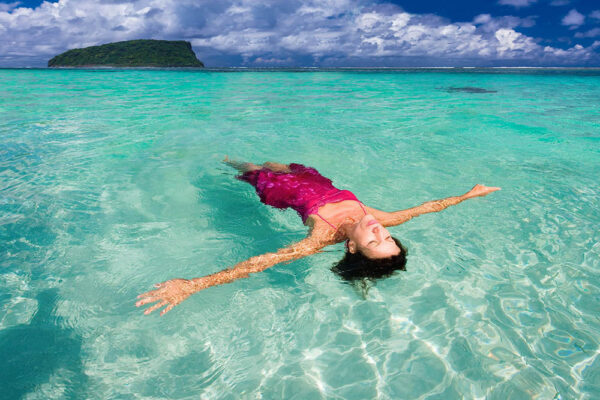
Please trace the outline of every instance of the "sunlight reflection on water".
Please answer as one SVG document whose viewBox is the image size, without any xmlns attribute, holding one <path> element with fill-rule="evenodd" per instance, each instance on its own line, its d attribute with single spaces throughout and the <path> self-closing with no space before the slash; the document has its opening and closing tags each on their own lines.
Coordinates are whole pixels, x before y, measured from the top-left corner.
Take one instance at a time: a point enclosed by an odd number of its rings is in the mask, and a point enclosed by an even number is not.
<svg viewBox="0 0 600 400">
<path fill-rule="evenodd" d="M 598 142 L 592 139 L 600 121 L 600 80 L 597 76 L 513 74 L 326 72 L 217 73 L 153 71 L 0 71 L 0 124 L 0 352 L 4 355 L 0 375 L 7 396 L 98 398 L 116 397 L 167 398 L 403 398 L 593 398 L 599 396 L 598 371 L 600 237 Z M 428 200 L 460 194 L 476 183 L 501 186 L 503 190 L 483 199 L 472 200 L 435 215 L 421 217 L 390 230 L 409 248 L 408 271 L 377 283 L 366 298 L 332 274 L 329 267 L 342 256 L 342 246 L 194 296 L 164 317 L 145 317 L 133 305 L 135 296 L 160 281 L 178 277 L 190 278 L 215 272 L 253 255 L 274 250 L 303 237 L 306 231 L 296 213 L 264 207 L 250 186 L 233 178 L 233 172 L 220 163 L 225 154 L 254 161 L 300 162 L 317 168 L 340 188 L 352 190 L 367 205 L 387 210 L 407 208 Z M 450 87 L 475 87 L 497 92 L 481 94 L 439 90 Z"/>
</svg>

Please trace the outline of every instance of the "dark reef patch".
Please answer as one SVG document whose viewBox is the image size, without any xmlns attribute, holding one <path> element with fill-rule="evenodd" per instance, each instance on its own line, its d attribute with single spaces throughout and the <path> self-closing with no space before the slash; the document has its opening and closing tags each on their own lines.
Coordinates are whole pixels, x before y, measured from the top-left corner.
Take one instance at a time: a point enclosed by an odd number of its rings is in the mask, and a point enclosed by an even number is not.
<svg viewBox="0 0 600 400">
<path fill-rule="evenodd" d="M 36 297 L 38 308 L 37 312 L 29 323 L 12 326 L 0 331 L 0 380 L 2 387 L 0 394 L 0 399 L 21 399 L 29 395 L 45 396 L 39 392 L 41 386 L 50 382 L 53 376 L 60 381 L 67 382 L 62 393 L 58 396 L 62 399 L 76 399 L 91 398 L 86 392 L 87 388 L 88 378 L 86 374 L 82 357 L 82 339 L 76 330 L 62 323 L 62 318 L 55 315 L 54 311 L 59 297 L 57 289 L 53 288 L 41 292 Z M 52 390 L 56 389 L 58 384 L 53 384 Z"/>
<path fill-rule="evenodd" d="M 452 93 L 456 92 L 471 93 L 497 93 L 497 91 L 495 90 L 490 90 L 483 88 L 476 87 L 472 87 L 466 86 L 468 87 L 449 87 L 442 89 L 447 92 Z"/>
</svg>

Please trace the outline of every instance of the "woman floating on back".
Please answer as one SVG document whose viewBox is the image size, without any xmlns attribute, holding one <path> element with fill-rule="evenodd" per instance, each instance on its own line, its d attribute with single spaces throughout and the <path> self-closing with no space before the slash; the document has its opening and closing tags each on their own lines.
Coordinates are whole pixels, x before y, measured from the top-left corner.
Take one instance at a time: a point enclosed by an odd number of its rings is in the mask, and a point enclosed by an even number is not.
<svg viewBox="0 0 600 400">
<path fill-rule="evenodd" d="M 252 257 L 218 273 L 194 279 L 174 279 L 154 285 L 156 289 L 140 295 L 136 306 L 155 303 L 143 313 L 148 314 L 163 307 L 162 316 L 192 294 L 209 287 L 230 282 L 264 270 L 274 265 L 314 254 L 327 246 L 346 241 L 346 254 L 333 270 L 346 280 L 368 278 L 375 279 L 391 275 L 395 270 L 405 270 L 406 250 L 399 241 L 391 236 L 385 227 L 399 225 L 415 217 L 426 213 L 437 212 L 471 198 L 484 196 L 501 188 L 476 185 L 468 192 L 462 195 L 424 203 L 420 206 L 393 212 L 387 212 L 368 207 L 361 203 L 351 191 L 335 189 L 330 179 L 323 177 L 316 169 L 293 163 L 288 165 L 268 161 L 260 166 L 251 163 L 232 161 L 226 157 L 224 162 L 238 170 L 242 174 L 236 177 L 253 185 L 262 202 L 273 207 L 282 208 L 290 207 L 296 210 L 310 229 L 305 239 L 274 252 Z"/>
</svg>

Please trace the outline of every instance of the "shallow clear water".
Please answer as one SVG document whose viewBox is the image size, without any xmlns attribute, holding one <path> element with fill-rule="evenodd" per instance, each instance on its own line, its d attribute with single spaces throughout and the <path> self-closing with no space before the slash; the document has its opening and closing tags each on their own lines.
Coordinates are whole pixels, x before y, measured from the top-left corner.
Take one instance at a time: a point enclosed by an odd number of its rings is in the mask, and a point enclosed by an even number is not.
<svg viewBox="0 0 600 400">
<path fill-rule="evenodd" d="M 467 73 L 419 71 L 383 72 L 235 72 L 0 70 L 0 380 L 5 398 L 236 398 L 451 399 L 466 398 L 513 399 L 591 399 L 600 397 L 600 209 L 600 73 Z M 251 186 L 234 179 L 233 171 L 219 162 L 225 156 L 253 161 L 299 162 L 316 168 L 341 188 L 351 190 L 367 205 L 387 210 L 405 209 L 429 200 L 461 194 L 477 183 L 503 187 L 500 191 L 390 229 L 409 248 L 408 271 L 379 282 L 365 298 L 330 272 L 331 265 L 342 257 L 342 247 L 196 294 L 163 317 L 145 316 L 134 305 L 136 295 L 169 278 L 197 277 L 221 270 L 253 255 L 274 250 L 304 237 L 306 230 L 293 210 L 280 211 L 260 204 Z M 480 87 L 495 93 L 448 92 L 448 87 Z"/>
</svg>

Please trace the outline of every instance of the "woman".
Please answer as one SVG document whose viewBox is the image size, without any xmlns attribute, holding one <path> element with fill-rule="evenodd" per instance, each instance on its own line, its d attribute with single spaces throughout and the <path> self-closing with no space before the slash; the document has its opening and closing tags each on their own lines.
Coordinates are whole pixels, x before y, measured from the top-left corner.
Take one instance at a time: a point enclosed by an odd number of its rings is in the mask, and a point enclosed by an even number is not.
<svg viewBox="0 0 600 400">
<path fill-rule="evenodd" d="M 250 163 L 231 161 L 226 156 L 224 162 L 235 168 L 243 175 L 236 177 L 253 185 L 263 203 L 279 208 L 291 207 L 299 213 L 305 224 L 310 227 L 308 237 L 275 252 L 252 257 L 230 268 L 208 276 L 192 279 L 174 279 L 154 285 L 157 289 L 140 295 L 136 306 L 157 302 L 143 313 L 148 314 L 166 305 L 159 315 L 163 315 L 192 294 L 209 287 L 231 282 L 235 280 L 263 270 L 277 264 L 304 257 L 319 252 L 323 247 L 346 241 L 346 256 L 333 269 L 344 278 L 351 280 L 364 277 L 377 278 L 389 275 L 399 269 L 403 269 L 406 261 L 406 251 L 399 241 L 391 237 L 386 227 L 398 225 L 422 214 L 439 211 L 468 199 L 486 195 L 501 188 L 477 185 L 464 195 L 428 202 L 413 208 L 392 212 L 386 212 L 365 206 L 350 191 L 335 189 L 330 180 L 319 174 L 317 170 L 298 164 L 283 164 L 267 162 L 260 166 Z"/>
</svg>

